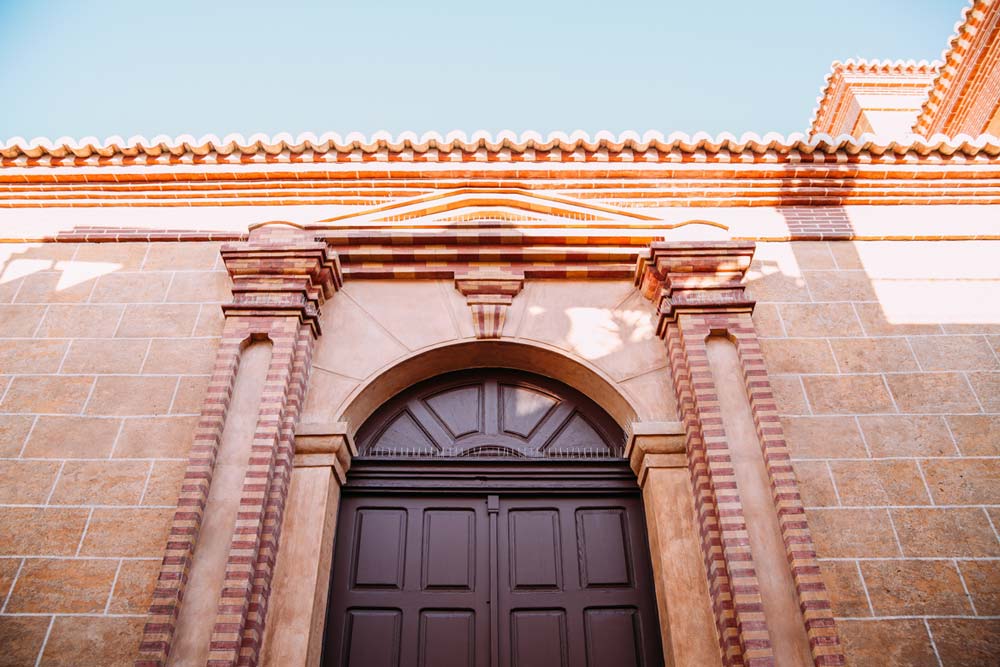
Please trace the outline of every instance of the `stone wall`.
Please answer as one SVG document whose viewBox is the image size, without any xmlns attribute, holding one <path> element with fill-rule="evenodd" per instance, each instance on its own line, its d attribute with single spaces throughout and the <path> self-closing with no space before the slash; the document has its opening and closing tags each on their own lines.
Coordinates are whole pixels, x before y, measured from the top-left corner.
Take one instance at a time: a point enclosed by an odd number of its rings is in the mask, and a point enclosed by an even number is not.
<svg viewBox="0 0 1000 667">
<path fill-rule="evenodd" d="M 1000 641 L 1000 365 L 1000 242 L 761 243 L 747 280 L 758 305 L 754 315 L 842 638 L 852 665 L 985 664 Z M 0 665 L 73 664 L 132 664 L 223 319 L 218 305 L 231 295 L 216 243 L 140 243 L 74 244 L 0 245 L 0 641 Z M 528 281 L 509 310 L 503 340 L 567 354 L 613 383 L 642 419 L 676 419 L 673 389 L 650 306 L 622 281 Z M 303 421 L 339 420 L 380 370 L 454 341 L 474 342 L 468 306 L 450 282 L 349 282 L 326 306 Z"/>
<path fill-rule="evenodd" d="M 223 322 L 218 303 L 230 298 L 229 279 L 220 262 L 218 243 L 51 244 L 0 244 L 0 570 L 0 665 L 44 665 L 130 665 L 134 658 L 166 540 L 194 428 Z"/>
<path fill-rule="evenodd" d="M 1000 242 L 856 242 L 760 244 L 748 280 L 758 304 L 754 315 L 819 557 L 851 665 L 993 665 L 1000 642 L 1000 333 Z"/>
</svg>

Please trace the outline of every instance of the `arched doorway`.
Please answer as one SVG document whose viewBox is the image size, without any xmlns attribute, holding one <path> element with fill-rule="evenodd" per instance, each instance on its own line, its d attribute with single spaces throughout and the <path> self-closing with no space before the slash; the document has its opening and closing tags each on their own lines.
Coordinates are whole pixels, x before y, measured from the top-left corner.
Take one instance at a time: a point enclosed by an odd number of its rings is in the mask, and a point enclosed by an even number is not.
<svg viewBox="0 0 1000 667">
<path fill-rule="evenodd" d="M 393 397 L 371 415 L 357 433 L 358 453 L 342 491 L 325 637 L 324 666 L 402 666 L 647 665 L 662 665 L 662 652 L 641 495 L 623 454 L 625 437 L 620 427 L 591 399 L 562 383 L 525 372 L 486 368 L 447 374 L 416 384 Z"/>
</svg>

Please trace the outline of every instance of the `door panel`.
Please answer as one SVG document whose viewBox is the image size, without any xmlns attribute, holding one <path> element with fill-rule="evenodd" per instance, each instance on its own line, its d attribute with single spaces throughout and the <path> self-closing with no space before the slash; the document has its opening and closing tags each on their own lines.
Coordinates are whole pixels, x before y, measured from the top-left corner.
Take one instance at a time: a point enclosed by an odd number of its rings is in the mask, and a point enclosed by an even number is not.
<svg viewBox="0 0 1000 667">
<path fill-rule="evenodd" d="M 363 508 L 355 514 L 355 524 L 352 586 L 354 588 L 382 588 L 403 589 L 403 569 L 405 561 L 407 514 L 406 509 L 384 508 Z"/>
<path fill-rule="evenodd" d="M 475 586 L 476 561 L 475 512 L 466 509 L 456 510 L 424 510 L 423 517 L 422 590 L 447 589 L 473 591 Z"/>
<path fill-rule="evenodd" d="M 341 504 L 323 663 L 328 666 L 541 667 L 617 667 L 662 665 L 662 656 L 641 502 L 637 492 L 499 494 L 433 495 L 381 492 L 367 488 L 354 492 L 347 486 Z"/>
<path fill-rule="evenodd" d="M 588 665 L 619 665 L 626 666 L 643 664 L 641 657 L 642 652 L 641 629 L 637 609 L 627 608 L 588 608 L 584 616 Z"/>
<path fill-rule="evenodd" d="M 418 665 L 455 666 L 487 665 L 490 642 L 488 596 L 489 585 L 488 528 L 484 498 L 422 496 L 418 497 L 354 496 L 345 493 L 340 510 L 324 654 L 324 665 L 414 667 Z"/>
<path fill-rule="evenodd" d="M 513 610 L 510 616 L 511 656 L 510 667 L 568 667 L 568 647 L 565 612 L 554 608 L 553 610 Z"/>
<path fill-rule="evenodd" d="M 580 560 L 581 588 L 596 588 L 608 586 L 632 587 L 632 559 L 630 554 L 627 515 L 623 508 L 601 508 L 577 509 L 576 515 L 578 555 Z"/>
<path fill-rule="evenodd" d="M 350 640 L 346 651 L 347 658 L 345 664 L 351 667 L 392 667 L 398 664 L 400 652 L 400 636 L 401 614 L 400 610 L 372 609 L 355 608 L 347 612 L 346 635 Z"/>
<path fill-rule="evenodd" d="M 448 667 L 452 666 L 473 667 L 476 663 L 475 654 L 476 638 L 475 617 L 472 611 L 453 611 L 422 611 L 420 618 L 420 631 L 418 652 L 420 667 Z"/>
<path fill-rule="evenodd" d="M 597 496 L 501 497 L 498 541 L 499 607 L 498 637 L 501 666 L 520 664 L 525 647 L 521 628 L 529 617 L 536 625 L 531 634 L 546 633 L 545 646 L 562 646 L 560 660 L 574 666 L 602 667 L 653 666 L 662 664 L 658 621 L 653 593 L 641 502 L 637 494 L 610 494 Z M 560 640 L 556 642 L 555 622 L 542 620 L 559 618 Z M 540 647 L 544 640 L 533 636 L 530 645 Z M 547 664 L 560 664 L 551 656 L 546 656 Z"/>
<path fill-rule="evenodd" d="M 512 510 L 508 514 L 509 534 L 509 563 L 511 584 L 514 590 L 562 589 L 562 550 L 560 536 L 560 519 L 558 511 L 553 509 Z"/>
</svg>

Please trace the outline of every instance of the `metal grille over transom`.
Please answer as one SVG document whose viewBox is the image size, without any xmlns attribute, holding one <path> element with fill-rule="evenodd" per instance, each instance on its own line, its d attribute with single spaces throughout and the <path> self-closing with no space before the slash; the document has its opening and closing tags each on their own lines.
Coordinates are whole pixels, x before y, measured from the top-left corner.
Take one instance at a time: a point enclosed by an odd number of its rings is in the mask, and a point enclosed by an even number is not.
<svg viewBox="0 0 1000 667">
<path fill-rule="evenodd" d="M 449 374 L 415 386 L 391 399 L 371 417 L 357 435 L 361 456 L 400 458 L 418 457 L 617 458 L 623 455 L 624 435 L 620 427 L 587 397 L 554 380 L 526 373 L 495 369 L 479 369 Z"/>
</svg>

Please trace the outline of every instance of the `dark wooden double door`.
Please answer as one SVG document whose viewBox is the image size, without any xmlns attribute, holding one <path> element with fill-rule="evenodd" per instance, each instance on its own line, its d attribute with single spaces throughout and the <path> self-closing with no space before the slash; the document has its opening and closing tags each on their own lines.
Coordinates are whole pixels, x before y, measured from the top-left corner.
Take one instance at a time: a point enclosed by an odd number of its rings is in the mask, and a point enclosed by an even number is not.
<svg viewBox="0 0 1000 667">
<path fill-rule="evenodd" d="M 325 666 L 366 667 L 466 667 L 615 667 L 663 665 L 641 499 L 636 491 L 602 491 L 593 479 L 582 493 L 568 487 L 524 490 L 505 482 L 501 487 L 447 494 L 431 492 L 435 484 L 423 477 L 421 493 L 345 488 L 338 524 L 324 660 Z"/>
</svg>

